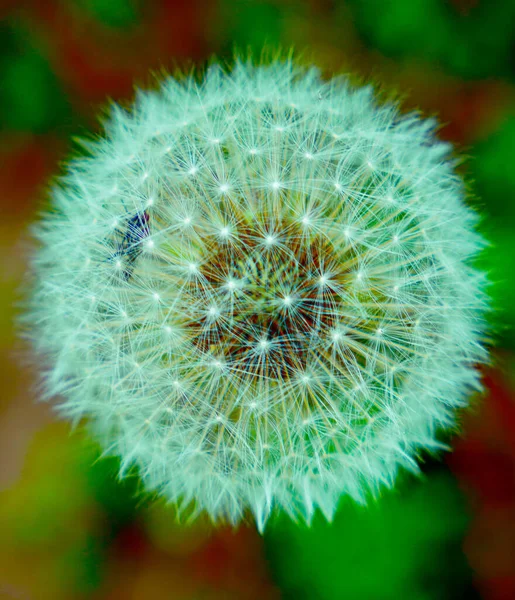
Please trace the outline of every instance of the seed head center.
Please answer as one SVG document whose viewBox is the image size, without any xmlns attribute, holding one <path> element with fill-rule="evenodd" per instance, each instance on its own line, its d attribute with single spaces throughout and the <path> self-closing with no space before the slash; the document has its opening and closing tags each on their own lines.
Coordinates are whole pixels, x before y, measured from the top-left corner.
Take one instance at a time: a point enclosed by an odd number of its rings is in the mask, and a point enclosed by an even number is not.
<svg viewBox="0 0 515 600">
<path fill-rule="evenodd" d="M 321 278 L 325 284 L 328 280 L 323 274 L 322 265 L 333 259 L 333 251 L 329 244 L 321 238 L 304 239 L 297 219 L 298 234 L 285 224 L 281 224 L 282 230 L 292 232 L 289 236 L 282 236 L 280 245 L 276 243 L 277 237 L 270 234 L 265 237 L 267 247 L 263 248 L 263 238 L 253 226 L 238 227 L 238 239 L 230 247 L 216 242 L 207 245 L 207 257 L 199 268 L 202 287 L 196 282 L 191 282 L 197 295 L 205 296 L 204 316 L 192 322 L 193 342 L 199 351 L 223 356 L 225 363 L 245 372 L 253 377 L 284 380 L 292 378 L 294 373 L 305 370 L 311 353 L 315 350 L 317 341 L 334 329 L 337 316 L 338 297 L 332 286 L 321 285 Z M 220 307 L 219 318 L 213 319 L 213 304 Z M 331 282 L 338 274 L 331 274 Z"/>
</svg>

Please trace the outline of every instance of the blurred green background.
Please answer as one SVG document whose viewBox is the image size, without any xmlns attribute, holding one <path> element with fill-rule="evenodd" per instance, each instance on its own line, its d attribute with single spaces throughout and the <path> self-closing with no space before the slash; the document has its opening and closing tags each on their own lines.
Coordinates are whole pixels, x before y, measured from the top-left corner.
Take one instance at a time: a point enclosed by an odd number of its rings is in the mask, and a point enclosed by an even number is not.
<svg viewBox="0 0 515 600">
<path fill-rule="evenodd" d="M 0 9 L 0 598 L 46 600 L 103 599 L 323 599 L 372 600 L 515 599 L 515 190 L 515 1 L 501 0 L 3 0 Z M 37 403 L 36 370 L 16 339 L 12 322 L 27 261 L 27 228 L 44 202 L 49 181 L 72 148 L 72 137 L 100 128 L 95 117 L 109 99 L 130 100 L 134 86 L 152 84 L 151 72 L 202 64 L 214 54 L 228 60 L 236 48 L 259 52 L 265 43 L 275 47 L 294 47 L 326 74 L 351 72 L 401 96 L 403 110 L 418 109 L 441 120 L 440 136 L 454 143 L 465 160 L 460 168 L 471 192 L 471 203 L 485 215 L 481 227 L 491 243 L 480 262 L 491 272 L 495 361 L 484 373 L 486 392 L 461 419 L 463 435 L 450 440 L 456 450 L 443 458 L 425 458 L 422 480 L 403 475 L 397 486 L 365 509 L 343 500 L 332 525 L 317 516 L 311 530 L 278 515 L 261 538 L 250 523 L 233 530 L 198 521 L 192 525 L 177 524 L 172 509 L 141 494 L 137 476 L 118 483 L 116 459 L 98 461 L 99 451 L 81 432 L 71 434 L 68 424 L 57 422 L 48 406 Z"/>
</svg>

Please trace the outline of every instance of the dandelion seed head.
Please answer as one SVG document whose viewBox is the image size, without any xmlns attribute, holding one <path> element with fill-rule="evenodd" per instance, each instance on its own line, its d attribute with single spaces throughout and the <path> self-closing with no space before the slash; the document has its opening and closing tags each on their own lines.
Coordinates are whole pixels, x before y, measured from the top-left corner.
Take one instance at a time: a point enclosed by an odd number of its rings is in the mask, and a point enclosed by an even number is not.
<svg viewBox="0 0 515 600">
<path fill-rule="evenodd" d="M 50 369 L 45 377 L 46 395 L 64 398 L 58 409 L 69 418 L 87 417 L 93 432 L 111 452 L 122 456 L 122 471 L 136 464 L 147 488 L 158 492 L 182 508 L 193 503 L 197 512 L 206 511 L 214 521 L 239 522 L 250 509 L 261 531 L 274 508 L 309 521 L 316 506 L 330 519 L 342 494 L 361 499 L 393 478 L 402 465 L 412 469 L 419 449 L 436 444 L 435 433 L 479 384 L 475 365 L 487 359 L 484 345 L 485 277 L 472 263 L 483 244 L 447 147 L 434 136 L 434 126 L 415 115 L 402 115 L 396 105 L 378 105 L 368 89 L 354 88 L 340 78 L 324 83 L 316 69 L 304 69 L 289 61 L 262 65 L 238 62 L 230 72 L 212 66 L 202 81 L 166 79 L 157 93 L 142 93 L 132 113 L 116 109 L 89 157 L 72 161 L 66 178 L 52 190 L 53 207 L 35 230 L 41 247 L 33 261 L 34 287 L 25 321 L 36 350 L 46 356 Z"/>
</svg>

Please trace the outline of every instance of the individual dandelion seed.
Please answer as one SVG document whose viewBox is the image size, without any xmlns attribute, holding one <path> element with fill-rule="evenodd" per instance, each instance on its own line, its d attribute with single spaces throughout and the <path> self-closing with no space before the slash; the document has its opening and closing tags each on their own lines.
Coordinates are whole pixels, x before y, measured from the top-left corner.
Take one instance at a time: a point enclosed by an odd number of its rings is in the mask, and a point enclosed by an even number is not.
<svg viewBox="0 0 515 600">
<path fill-rule="evenodd" d="M 229 72 L 213 65 L 202 78 L 165 79 L 157 92 L 139 92 L 131 112 L 114 107 L 103 139 L 89 145 L 89 156 L 71 160 L 64 178 L 52 191 L 52 208 L 35 228 L 40 247 L 33 260 L 34 287 L 26 320 L 30 337 L 49 365 L 44 378 L 47 397 L 61 395 L 60 412 L 76 422 L 85 416 L 108 452 L 121 456 L 121 473 L 136 464 L 145 484 L 179 506 L 207 512 L 212 519 L 237 523 L 250 508 L 261 531 L 274 506 L 309 522 L 317 506 L 330 519 L 341 495 L 347 494 L 362 502 L 368 492 L 392 483 L 399 467 L 417 470 L 415 457 L 421 448 L 438 448 L 437 429 L 452 425 L 454 412 L 480 384 L 474 365 L 487 359 L 484 345 L 485 277 L 471 262 L 484 243 L 474 229 L 478 216 L 464 204 L 464 186 L 455 172 L 449 145 L 434 139 L 435 122 L 400 114 L 395 104 L 376 104 L 370 88 L 353 88 L 345 78 L 323 81 L 315 68 L 305 69 L 285 59 L 264 66 L 238 60 Z"/>
</svg>

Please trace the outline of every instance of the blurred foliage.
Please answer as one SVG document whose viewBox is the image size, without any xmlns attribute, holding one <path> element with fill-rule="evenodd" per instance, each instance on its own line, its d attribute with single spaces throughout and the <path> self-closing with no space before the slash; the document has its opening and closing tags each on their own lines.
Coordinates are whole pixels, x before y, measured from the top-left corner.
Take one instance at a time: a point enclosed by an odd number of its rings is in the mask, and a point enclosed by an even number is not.
<svg viewBox="0 0 515 600">
<path fill-rule="evenodd" d="M 440 64 L 454 73 L 466 78 L 476 78 L 495 75 L 504 76 L 513 74 L 513 37 L 515 13 L 515 3 L 504 0 L 484 0 L 469 4 L 467 11 L 459 11 L 460 3 L 445 2 L 440 0 L 368 0 L 347 0 L 353 9 L 358 31 L 364 36 L 369 45 L 378 49 L 388 55 L 401 58 L 422 59 L 431 63 Z"/>
<path fill-rule="evenodd" d="M 485 207 L 491 216 L 500 219 L 507 219 L 511 224 L 515 223 L 515 170 L 514 166 L 515 154 L 515 113 L 506 116 L 494 132 L 484 140 L 475 144 L 470 165 L 471 175 L 474 181 L 476 194 L 483 200 Z"/>
<path fill-rule="evenodd" d="M 471 517 L 463 547 L 474 571 L 476 584 L 482 598 L 498 600 L 515 598 L 515 572 L 513 558 L 515 554 L 515 393 L 515 354 L 497 351 L 494 356 L 496 367 L 483 369 L 483 378 L 486 394 L 481 403 L 476 403 L 475 409 L 467 411 L 463 416 L 463 434 L 454 440 L 453 452 L 447 455 L 447 462 L 470 499 Z"/>
<path fill-rule="evenodd" d="M 65 599 L 75 592 L 94 588 L 99 581 L 103 555 L 101 506 L 95 502 L 88 484 L 87 473 L 95 457 L 90 445 L 77 436 L 69 436 L 68 427 L 63 424 L 57 424 L 38 434 L 33 443 L 21 478 L 16 485 L 0 493 L 0 528 L 2 532 L 2 540 L 0 544 L 0 565 L 2 580 L 38 593 L 38 599 Z M 31 565 L 29 572 L 26 563 Z"/>
<path fill-rule="evenodd" d="M 489 321 L 492 327 L 493 342 L 501 347 L 515 349 L 515 286 L 513 282 L 513 277 L 515 258 L 515 230 L 508 222 L 489 220 L 483 226 L 490 244 L 482 254 L 478 261 L 479 265 L 487 270 L 489 282 L 489 292 L 492 310 L 489 316 Z"/>
<path fill-rule="evenodd" d="M 285 592 L 284 598 L 328 600 L 351 600 L 368 599 L 397 600 L 404 597 L 413 600 L 457 600 L 467 587 L 468 567 L 459 545 L 468 521 L 466 505 L 451 476 L 444 473 L 430 475 L 424 482 L 408 480 L 395 491 L 388 491 L 376 502 L 367 507 L 359 506 L 351 500 L 343 499 L 332 524 L 328 524 L 319 513 L 311 528 L 293 523 L 285 516 L 272 525 L 266 536 L 268 552 L 278 581 Z"/>
<path fill-rule="evenodd" d="M 82 11 L 86 14 L 89 14 L 108 27 L 119 28 L 125 28 L 136 25 L 139 22 L 142 0 L 72 0 L 72 4 L 78 9 Z"/>
<path fill-rule="evenodd" d="M 114 598 L 140 600 L 159 597 L 165 600 L 260 600 L 264 598 L 275 600 L 278 596 L 268 576 L 262 557 L 261 540 L 255 528 L 242 527 L 235 531 L 223 528 L 215 529 L 202 517 L 191 524 L 180 523 L 173 508 L 160 501 L 150 501 L 148 494 L 141 494 L 139 479 L 133 475 L 119 481 L 119 459 L 101 458 L 99 449 L 82 430 L 71 434 L 66 423 L 54 423 L 39 432 L 31 443 L 22 474 L 16 484 L 0 493 L 0 599 L 6 589 L 22 597 L 24 593 L 39 600 L 67 600 L 89 598 L 110 600 Z"/>
<path fill-rule="evenodd" d="M 0 24 L 0 101 L 0 128 L 38 133 L 42 133 L 58 127 L 70 116 L 70 107 L 59 81 L 37 43 L 23 26 L 16 22 L 11 26 Z"/>
<path fill-rule="evenodd" d="M 252 49 L 259 56 L 261 48 L 266 45 L 279 47 L 281 41 L 285 18 L 285 7 L 269 1 L 255 2 L 249 2 L 245 0 L 220 0 L 220 19 L 224 24 L 222 47 L 224 54 L 230 55 L 234 49 L 243 50 Z M 247 26 L 252 23 L 252 27 Z"/>
<path fill-rule="evenodd" d="M 478 197 L 484 218 L 481 228 L 489 241 L 489 245 L 480 258 L 479 263 L 489 274 L 490 287 L 489 291 L 492 301 L 491 321 L 494 328 L 494 341 L 502 347 L 515 349 L 515 283 L 513 278 L 515 258 L 515 170 L 512 165 L 515 158 L 515 116 L 507 115 L 492 133 L 473 147 L 469 168 L 473 191 Z"/>
</svg>

